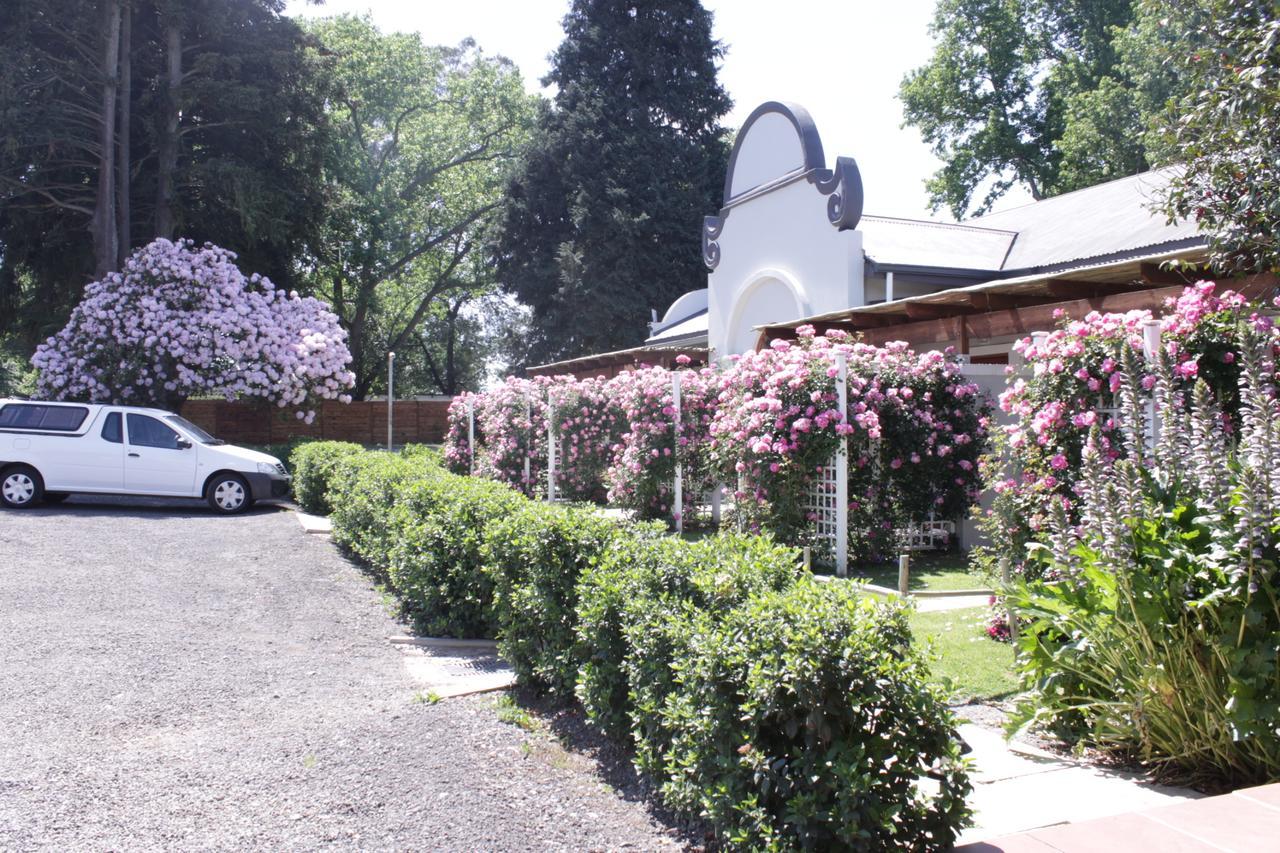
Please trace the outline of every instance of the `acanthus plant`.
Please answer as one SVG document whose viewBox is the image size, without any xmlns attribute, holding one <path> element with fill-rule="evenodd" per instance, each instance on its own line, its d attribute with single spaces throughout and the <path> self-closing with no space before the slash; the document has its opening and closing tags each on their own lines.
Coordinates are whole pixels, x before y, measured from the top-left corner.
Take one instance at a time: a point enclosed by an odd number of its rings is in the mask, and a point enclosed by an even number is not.
<svg viewBox="0 0 1280 853">
<path fill-rule="evenodd" d="M 235 264 L 235 254 L 210 244 L 197 248 L 192 241 L 158 239 L 132 253 L 121 270 L 89 285 L 65 327 L 38 348 L 31 361 L 39 371 L 38 393 L 50 399 L 177 407 L 191 397 L 259 398 L 283 408 L 294 407 L 298 418 L 312 423 L 317 399 L 351 401 L 347 392 L 354 384 L 346 333 L 324 302 L 278 289 L 266 278 L 255 274 L 246 277 Z"/>
<path fill-rule="evenodd" d="M 1054 505 L 1060 502 L 1072 515 L 1085 442 L 1092 429 L 1097 431 L 1097 452 L 1108 463 L 1124 457 L 1124 443 L 1118 439 L 1125 426 L 1118 414 L 1125 392 L 1147 399 L 1152 395 L 1182 395 L 1200 378 L 1222 404 L 1223 429 L 1234 431 L 1242 328 L 1259 333 L 1275 347 L 1280 343 L 1273 321 L 1238 293 L 1228 290 L 1219 293 L 1215 283 L 1204 281 L 1185 289 L 1179 297 L 1169 299 L 1159 321 L 1161 355 L 1169 362 L 1168 388 L 1158 387 L 1157 376 L 1147 368 L 1142 328 L 1153 316 L 1145 310 L 1122 314 L 1093 312 L 1078 320 L 1062 318 L 1060 325 L 1039 343 L 1028 337 L 1014 344 L 1028 365 L 1011 379 L 998 404 L 1015 421 L 1003 429 L 996 450 L 983 464 L 996 496 L 983 524 L 993 544 L 978 556 L 990 572 L 997 571 L 996 563 L 1006 559 L 1015 574 L 1038 565 L 1026 562 L 1026 546 L 1047 524 Z"/>
</svg>

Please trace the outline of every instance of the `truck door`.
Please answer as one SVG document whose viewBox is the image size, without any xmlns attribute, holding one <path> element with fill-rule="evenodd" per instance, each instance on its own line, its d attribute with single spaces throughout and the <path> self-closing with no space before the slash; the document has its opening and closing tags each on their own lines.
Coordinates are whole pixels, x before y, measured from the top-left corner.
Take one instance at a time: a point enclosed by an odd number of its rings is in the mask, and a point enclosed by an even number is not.
<svg viewBox="0 0 1280 853">
<path fill-rule="evenodd" d="M 179 443 L 181 436 L 157 418 L 137 413 L 127 413 L 126 420 L 127 430 L 124 466 L 125 490 L 130 493 L 184 496 L 189 497 L 195 495 L 195 480 L 197 464 L 197 452 L 187 442 Z"/>
</svg>

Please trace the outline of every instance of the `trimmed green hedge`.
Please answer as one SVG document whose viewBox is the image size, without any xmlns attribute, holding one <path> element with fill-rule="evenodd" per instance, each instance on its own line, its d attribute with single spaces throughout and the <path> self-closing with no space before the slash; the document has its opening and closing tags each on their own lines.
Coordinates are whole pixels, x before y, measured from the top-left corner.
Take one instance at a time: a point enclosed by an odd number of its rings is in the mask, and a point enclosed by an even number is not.
<svg viewBox="0 0 1280 853">
<path fill-rule="evenodd" d="M 294 495 L 300 506 L 308 512 L 327 516 L 331 510 L 327 498 L 330 491 L 330 480 L 334 473 L 337 465 L 344 457 L 363 452 L 364 448 L 356 443 L 332 441 L 316 441 L 299 445 L 291 451 L 288 462 L 293 475 L 293 487 Z"/>
<path fill-rule="evenodd" d="M 619 523 L 591 508 L 538 504 L 499 484 L 446 472 L 436 455 L 363 452 L 333 461 L 327 491 L 337 541 L 383 576 L 429 631 L 458 636 L 495 636 L 522 684 L 567 701 L 578 696 L 593 723 L 635 749 L 635 763 L 655 779 L 665 801 L 682 812 L 706 819 L 727 845 L 757 849 L 946 849 L 966 819 L 968 783 L 953 717 L 927 678 L 926 664 L 913 647 L 902 609 L 859 598 L 845 583 L 817 583 L 800 570 L 796 552 L 757 535 L 723 534 L 693 542 L 663 535 L 656 525 Z"/>
</svg>

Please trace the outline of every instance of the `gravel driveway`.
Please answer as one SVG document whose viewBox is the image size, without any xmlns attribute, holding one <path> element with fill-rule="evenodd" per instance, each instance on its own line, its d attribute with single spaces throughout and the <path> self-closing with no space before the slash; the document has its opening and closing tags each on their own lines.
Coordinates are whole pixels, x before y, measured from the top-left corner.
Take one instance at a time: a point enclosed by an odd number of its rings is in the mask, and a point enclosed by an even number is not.
<svg viewBox="0 0 1280 853">
<path fill-rule="evenodd" d="M 0 849 L 311 848 L 328 845 L 369 849 L 664 849 L 680 847 L 680 840 L 633 795 L 605 785 L 596 763 L 560 747 L 554 738 L 497 721 L 493 695 L 424 704 L 387 635 L 403 632 L 369 581 L 322 537 L 303 535 L 291 512 L 266 506 L 241 517 L 219 518 L 196 502 L 73 498 L 63 506 L 0 514 Z"/>
</svg>

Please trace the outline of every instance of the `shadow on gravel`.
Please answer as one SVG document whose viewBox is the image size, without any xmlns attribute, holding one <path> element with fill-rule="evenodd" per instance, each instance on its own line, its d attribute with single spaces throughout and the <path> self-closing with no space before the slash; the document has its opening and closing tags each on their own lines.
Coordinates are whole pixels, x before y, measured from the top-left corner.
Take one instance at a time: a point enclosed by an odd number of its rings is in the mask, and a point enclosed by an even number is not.
<svg viewBox="0 0 1280 853">
<path fill-rule="evenodd" d="M 125 517 L 150 518 L 169 516 L 186 518 L 203 517 L 225 517 L 230 523 L 238 516 L 220 516 L 202 499 L 132 497 L 101 495 L 72 495 L 62 503 L 54 505 L 44 504 L 17 511 L 25 516 L 42 517 Z M 240 515 L 247 516 L 268 514 L 290 510 L 289 504 L 258 503 Z"/>
<path fill-rule="evenodd" d="M 631 763 L 631 752 L 605 736 L 589 723 L 580 706 L 566 706 L 518 687 L 507 691 L 516 704 L 541 721 L 563 749 L 589 759 L 594 764 L 598 778 L 625 800 L 642 803 L 654 820 L 667 827 L 672 836 L 691 850 L 718 850 L 714 837 L 705 824 L 693 819 L 683 819 L 661 803 L 652 780 L 638 771 Z"/>
</svg>

